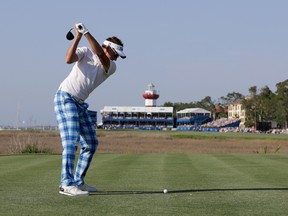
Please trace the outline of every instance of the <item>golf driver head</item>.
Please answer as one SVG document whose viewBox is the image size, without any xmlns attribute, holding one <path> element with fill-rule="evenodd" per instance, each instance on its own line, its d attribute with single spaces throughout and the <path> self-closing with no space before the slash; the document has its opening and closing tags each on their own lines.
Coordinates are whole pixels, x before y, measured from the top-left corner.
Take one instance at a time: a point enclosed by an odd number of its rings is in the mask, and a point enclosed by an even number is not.
<svg viewBox="0 0 288 216">
<path fill-rule="evenodd" d="M 66 39 L 69 40 L 73 40 L 74 38 L 74 36 L 72 32 L 70 32 L 74 29 L 72 27 L 66 35 Z"/>
</svg>

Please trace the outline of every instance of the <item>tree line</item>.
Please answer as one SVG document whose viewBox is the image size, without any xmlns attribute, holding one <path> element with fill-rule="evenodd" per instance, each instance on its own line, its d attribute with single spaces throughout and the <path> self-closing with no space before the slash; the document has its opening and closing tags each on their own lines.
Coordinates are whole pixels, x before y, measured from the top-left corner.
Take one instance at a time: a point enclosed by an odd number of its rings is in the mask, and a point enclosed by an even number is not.
<svg viewBox="0 0 288 216">
<path fill-rule="evenodd" d="M 288 116 L 288 79 L 284 81 L 277 83 L 275 92 L 271 91 L 268 86 L 258 89 L 256 85 L 249 88 L 249 95 L 245 96 L 238 92 L 232 92 L 213 101 L 211 97 L 207 96 L 199 101 L 187 103 L 175 102 L 165 102 L 163 106 L 168 106 L 174 108 L 174 116 L 176 116 L 176 112 L 182 110 L 186 108 L 202 108 L 207 110 L 213 113 L 213 118 L 216 119 L 220 118 L 227 117 L 228 113 L 227 111 L 229 105 L 239 100 L 243 107 L 244 108 L 246 117 L 245 122 L 245 127 L 251 127 L 257 122 L 267 122 L 276 121 L 279 128 L 287 128 Z"/>
</svg>

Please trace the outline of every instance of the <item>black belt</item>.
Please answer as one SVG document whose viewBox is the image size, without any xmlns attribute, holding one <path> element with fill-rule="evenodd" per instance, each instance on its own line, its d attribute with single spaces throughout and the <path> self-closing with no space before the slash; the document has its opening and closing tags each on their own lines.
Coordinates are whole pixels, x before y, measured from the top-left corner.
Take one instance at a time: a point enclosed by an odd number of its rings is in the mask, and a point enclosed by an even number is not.
<svg viewBox="0 0 288 216">
<path fill-rule="evenodd" d="M 72 99 L 79 103 L 79 104 L 83 104 L 84 102 L 84 100 L 83 100 L 72 95 L 71 94 Z"/>
</svg>

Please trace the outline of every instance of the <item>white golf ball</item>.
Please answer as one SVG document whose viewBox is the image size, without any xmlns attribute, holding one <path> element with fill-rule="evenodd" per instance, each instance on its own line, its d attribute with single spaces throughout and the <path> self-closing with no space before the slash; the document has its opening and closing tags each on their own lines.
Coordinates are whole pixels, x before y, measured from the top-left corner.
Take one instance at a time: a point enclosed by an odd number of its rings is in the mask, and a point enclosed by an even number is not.
<svg viewBox="0 0 288 216">
<path fill-rule="evenodd" d="M 168 190 L 166 189 L 164 189 L 163 192 L 163 193 L 167 194 L 165 193 L 168 193 Z"/>
</svg>

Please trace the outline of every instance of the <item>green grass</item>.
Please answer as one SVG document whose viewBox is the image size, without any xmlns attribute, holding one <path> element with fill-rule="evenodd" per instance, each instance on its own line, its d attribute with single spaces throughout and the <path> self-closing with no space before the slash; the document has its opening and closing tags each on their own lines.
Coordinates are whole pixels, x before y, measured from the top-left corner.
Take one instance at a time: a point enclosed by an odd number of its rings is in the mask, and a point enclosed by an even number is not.
<svg viewBox="0 0 288 216">
<path fill-rule="evenodd" d="M 225 154 L 122 154 L 96 154 L 86 178 L 87 183 L 98 187 L 103 192 L 84 197 L 69 197 L 58 194 L 58 188 L 60 175 L 61 155 L 24 155 L 0 156 L 0 215 L 62 215 L 113 215 L 117 216 L 142 215 L 198 215 L 202 216 L 209 215 L 249 215 L 274 216 L 287 215 L 288 209 L 286 202 L 288 198 L 288 155 L 278 154 Z M 161 193 L 165 187 L 169 190 L 168 194 Z"/>
</svg>

